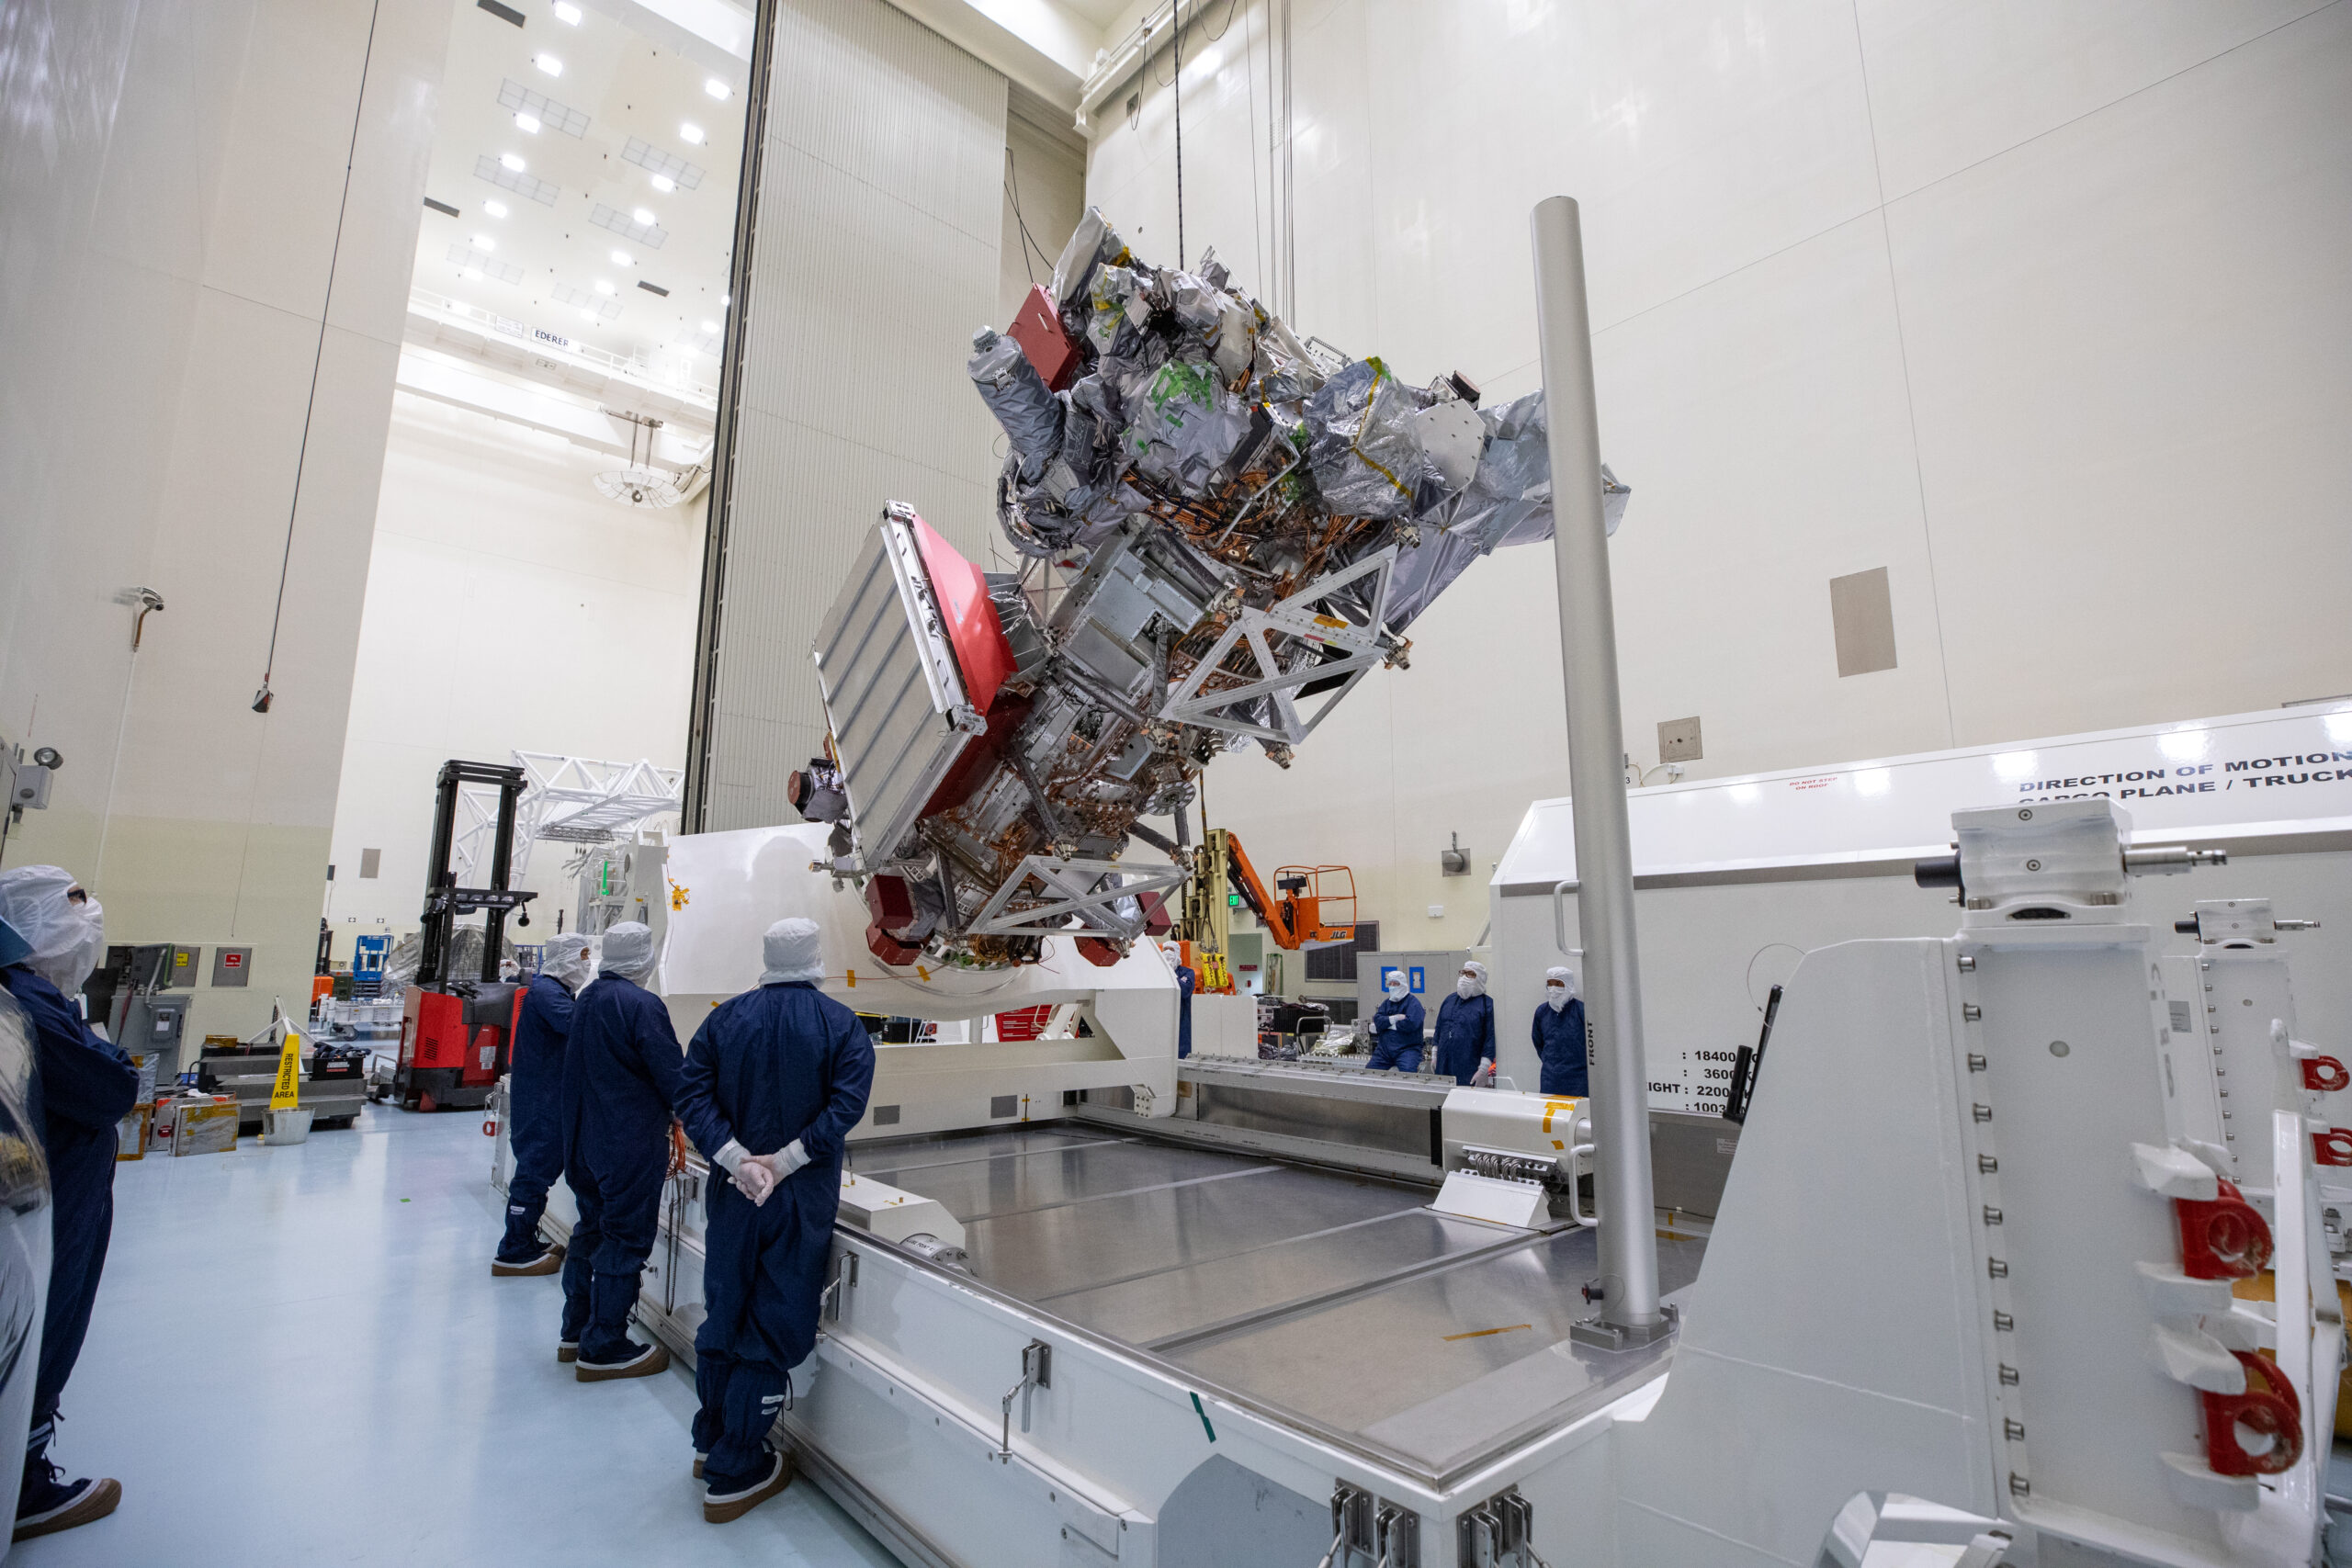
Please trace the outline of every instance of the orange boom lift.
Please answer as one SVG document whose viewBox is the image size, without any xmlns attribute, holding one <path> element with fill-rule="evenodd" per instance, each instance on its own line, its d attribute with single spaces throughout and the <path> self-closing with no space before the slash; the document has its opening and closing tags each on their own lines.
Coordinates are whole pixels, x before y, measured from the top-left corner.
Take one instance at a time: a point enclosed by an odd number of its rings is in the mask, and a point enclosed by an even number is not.
<svg viewBox="0 0 2352 1568">
<path fill-rule="evenodd" d="M 1237 835 L 1222 829 L 1207 830 L 1204 845 L 1195 852 L 1193 876 L 1185 886 L 1183 917 L 1179 931 L 1183 960 L 1198 976 L 1197 992 L 1231 995 L 1235 988 L 1229 967 L 1230 909 L 1237 901 L 1251 910 L 1277 947 L 1292 952 L 1344 943 L 1354 940 L 1355 894 L 1351 868 L 1341 865 L 1276 867 L 1271 887 L 1253 866 Z"/>
</svg>

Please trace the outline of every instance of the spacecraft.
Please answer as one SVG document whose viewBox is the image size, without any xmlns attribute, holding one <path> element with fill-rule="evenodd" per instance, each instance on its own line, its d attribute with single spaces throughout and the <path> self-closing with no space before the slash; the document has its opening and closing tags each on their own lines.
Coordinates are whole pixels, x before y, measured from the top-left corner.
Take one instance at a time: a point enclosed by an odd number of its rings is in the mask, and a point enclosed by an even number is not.
<svg viewBox="0 0 2352 1568">
<path fill-rule="evenodd" d="M 885 965 L 998 967 L 1032 963 L 1057 938 L 1103 965 L 1169 924 L 1167 902 L 1190 863 L 1186 813 L 1202 771 L 1219 751 L 1254 744 L 1280 766 L 1372 668 L 1408 664 L 1412 622 L 1481 554 L 1552 537 L 1553 516 L 1543 393 L 1489 407 L 1460 372 L 1410 385 L 1379 357 L 1356 358 L 1294 331 L 1237 284 L 1210 250 L 1193 271 L 1152 268 L 1091 209 L 1007 332 L 979 331 L 967 368 L 1010 448 L 995 489 L 998 523 L 1020 570 L 983 571 L 903 502 L 888 503 L 814 640 L 812 654 L 829 724 L 828 753 L 792 775 L 789 799 L 804 818 L 835 825 L 818 869 L 859 885 L 871 917 L 866 945 Z M 1604 468 L 1604 511 L 1612 532 L 1629 492 Z M 1172 836 L 1143 819 L 1173 818 Z"/>
</svg>

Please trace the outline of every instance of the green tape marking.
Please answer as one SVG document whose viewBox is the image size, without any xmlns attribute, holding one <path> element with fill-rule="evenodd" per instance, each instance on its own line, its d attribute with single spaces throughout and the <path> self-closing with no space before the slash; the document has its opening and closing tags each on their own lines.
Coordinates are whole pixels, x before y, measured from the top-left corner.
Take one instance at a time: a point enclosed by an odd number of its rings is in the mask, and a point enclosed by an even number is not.
<svg viewBox="0 0 2352 1568">
<path fill-rule="evenodd" d="M 1206 1414 L 1200 1397 L 1197 1393 L 1192 1393 L 1190 1396 L 1193 1407 L 1201 1421 L 1209 1441 L 1214 1444 L 1216 1439 L 1215 1430 Z"/>
</svg>

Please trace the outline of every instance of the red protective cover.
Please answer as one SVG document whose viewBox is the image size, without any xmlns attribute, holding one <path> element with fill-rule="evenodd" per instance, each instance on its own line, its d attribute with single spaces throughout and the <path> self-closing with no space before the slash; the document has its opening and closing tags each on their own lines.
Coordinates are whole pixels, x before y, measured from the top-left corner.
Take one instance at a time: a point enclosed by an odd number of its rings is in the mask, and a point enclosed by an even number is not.
<svg viewBox="0 0 2352 1568">
<path fill-rule="evenodd" d="M 463 998 L 411 987 L 406 992 L 407 1039 L 404 1043 L 402 1065 L 420 1069 L 461 1068 L 465 1064 L 469 1034 L 463 1021 Z"/>
<path fill-rule="evenodd" d="M 1080 364 L 1080 353 L 1065 330 L 1052 295 L 1046 287 L 1035 287 L 1023 302 L 1008 332 L 1051 390 L 1063 391 L 1075 378 Z"/>
<path fill-rule="evenodd" d="M 919 517 L 914 521 L 917 544 L 943 616 L 969 701 L 979 713 L 988 714 L 1001 685 L 1016 665 L 988 591 L 984 574 Z"/>
</svg>

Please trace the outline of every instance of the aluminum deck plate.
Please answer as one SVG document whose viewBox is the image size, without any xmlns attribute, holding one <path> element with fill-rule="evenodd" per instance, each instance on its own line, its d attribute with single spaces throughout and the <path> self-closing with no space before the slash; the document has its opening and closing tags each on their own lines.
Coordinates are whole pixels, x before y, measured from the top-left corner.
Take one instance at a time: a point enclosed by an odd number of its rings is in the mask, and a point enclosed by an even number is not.
<svg viewBox="0 0 2352 1568">
<path fill-rule="evenodd" d="M 858 1173 L 939 1201 L 965 1224 L 975 1277 L 1044 1314 L 1112 1339 L 1436 1482 L 1532 1434 L 1576 1418 L 1654 1373 L 1667 1348 L 1611 1353 L 1569 1343 L 1569 1325 L 1589 1313 L 1578 1288 L 1600 1271 L 1590 1231 L 1522 1232 L 1434 1213 L 1428 1187 L 1346 1175 L 1081 1127 L 1029 1127 L 854 1146 Z M 1696 1278 L 1703 1242 L 1660 1238 L 1660 1271 L 1669 1300 Z"/>
</svg>

